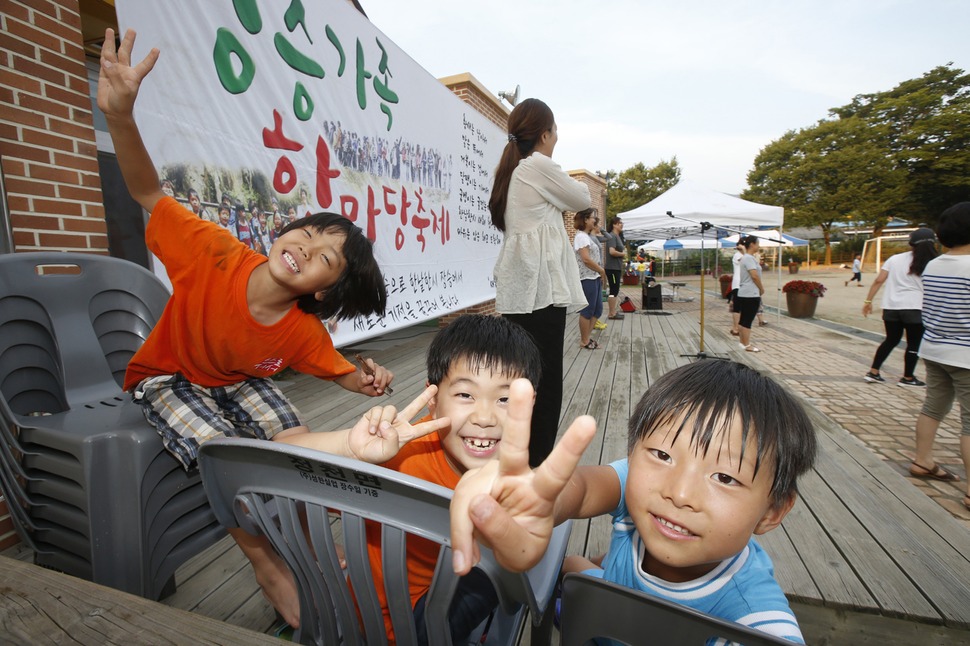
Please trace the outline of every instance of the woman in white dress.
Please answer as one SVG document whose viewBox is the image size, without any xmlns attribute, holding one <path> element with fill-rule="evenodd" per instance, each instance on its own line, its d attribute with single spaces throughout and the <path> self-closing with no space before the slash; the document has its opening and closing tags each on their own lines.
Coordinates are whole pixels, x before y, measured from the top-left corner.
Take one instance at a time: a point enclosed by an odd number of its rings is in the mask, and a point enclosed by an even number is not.
<svg viewBox="0 0 970 646">
<path fill-rule="evenodd" d="M 536 468 L 549 453 L 555 443 L 562 403 L 563 347 L 567 310 L 576 311 L 586 305 L 576 261 L 563 221 L 563 211 L 579 211 L 590 207 L 590 194 L 585 185 L 570 178 L 552 158 L 558 135 L 553 113 L 545 103 L 536 99 L 525 99 L 514 108 L 508 119 L 509 138 L 496 171 L 489 204 L 493 224 L 504 233 L 503 244 L 494 269 L 496 285 L 496 310 L 524 327 L 535 339 L 542 357 L 542 375 L 537 388 L 530 445 L 530 465 Z"/>
</svg>

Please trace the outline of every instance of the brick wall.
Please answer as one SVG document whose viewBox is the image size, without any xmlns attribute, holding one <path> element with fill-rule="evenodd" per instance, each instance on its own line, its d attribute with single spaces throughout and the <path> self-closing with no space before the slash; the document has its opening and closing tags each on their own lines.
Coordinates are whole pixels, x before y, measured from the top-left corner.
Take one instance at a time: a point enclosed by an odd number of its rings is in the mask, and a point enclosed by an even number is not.
<svg viewBox="0 0 970 646">
<path fill-rule="evenodd" d="M 591 207 L 597 210 L 600 219 L 602 230 L 606 230 L 605 216 L 606 212 L 606 181 L 594 173 L 584 169 L 568 171 L 570 177 L 586 185 L 591 197 Z M 563 215 L 568 237 L 573 240 L 576 232 L 574 221 L 575 212 L 567 212 Z"/>
<path fill-rule="evenodd" d="M 0 15 L 0 154 L 16 251 L 55 250 L 107 253 L 108 245 L 84 52 L 82 47 L 81 22 L 77 0 L 3 0 L 3 11 Z"/>
</svg>

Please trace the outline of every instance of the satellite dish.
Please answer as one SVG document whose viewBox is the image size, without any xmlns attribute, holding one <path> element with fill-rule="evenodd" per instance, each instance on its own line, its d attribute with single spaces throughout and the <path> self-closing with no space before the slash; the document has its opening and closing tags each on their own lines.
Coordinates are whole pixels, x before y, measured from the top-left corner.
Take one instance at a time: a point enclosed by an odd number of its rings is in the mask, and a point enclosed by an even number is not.
<svg viewBox="0 0 970 646">
<path fill-rule="evenodd" d="M 517 85 L 514 91 L 500 91 L 498 94 L 499 97 L 507 101 L 513 106 L 517 105 L 518 101 L 520 97 L 521 90 L 520 85 Z"/>
</svg>

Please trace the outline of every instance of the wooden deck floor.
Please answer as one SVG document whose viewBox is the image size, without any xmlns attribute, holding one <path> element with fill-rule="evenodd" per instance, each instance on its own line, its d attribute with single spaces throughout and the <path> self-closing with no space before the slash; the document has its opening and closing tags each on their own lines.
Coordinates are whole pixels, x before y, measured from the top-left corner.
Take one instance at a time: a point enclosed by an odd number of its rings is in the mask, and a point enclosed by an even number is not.
<svg viewBox="0 0 970 646">
<path fill-rule="evenodd" d="M 775 561 L 777 578 L 792 601 L 808 643 L 970 643 L 970 533 L 839 426 L 808 405 L 819 433 L 821 449 L 818 465 L 801 483 L 801 499 L 781 527 L 760 540 Z M 626 422 L 635 403 L 653 380 L 672 368 L 694 360 L 700 348 L 698 330 L 699 302 L 664 303 L 663 313 L 631 313 L 600 334 L 601 351 L 580 350 L 576 326 L 571 318 L 564 346 L 565 367 L 564 400 L 561 430 L 577 415 L 587 413 L 595 417 L 600 431 L 583 459 L 587 463 L 607 463 L 625 455 Z M 275 617 L 258 592 L 250 569 L 238 550 L 226 540 L 201 554 L 176 572 L 178 591 L 163 603 L 266 633 Z M 437 328 L 421 325 L 350 349 L 373 357 L 396 372 L 394 402 L 408 402 L 424 387 L 424 351 Z M 313 428 L 344 428 L 358 418 L 373 402 L 320 381 L 293 374 L 283 386 Z M 575 523 L 569 553 L 602 554 L 608 542 L 609 527 L 606 519 Z M 738 360 L 760 367 L 756 355 L 740 352 L 734 339 L 710 324 L 705 335 L 705 350 L 711 355 Z M 708 297 L 708 307 L 723 309 L 717 301 Z"/>
</svg>

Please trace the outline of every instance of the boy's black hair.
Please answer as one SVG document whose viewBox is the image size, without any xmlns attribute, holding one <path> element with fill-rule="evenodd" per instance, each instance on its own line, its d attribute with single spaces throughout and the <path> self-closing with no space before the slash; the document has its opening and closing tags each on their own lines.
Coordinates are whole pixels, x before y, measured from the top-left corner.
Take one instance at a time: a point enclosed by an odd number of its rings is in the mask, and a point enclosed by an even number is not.
<svg viewBox="0 0 970 646">
<path fill-rule="evenodd" d="M 317 233 L 329 232 L 345 236 L 342 253 L 346 261 L 346 267 L 334 285 L 327 289 L 322 300 L 317 300 L 314 294 L 303 295 L 296 300 L 301 311 L 317 315 L 324 319 L 332 318 L 347 319 L 370 314 L 384 315 L 387 297 L 384 279 L 373 252 L 373 244 L 355 224 L 341 214 L 322 212 L 293 221 L 280 231 L 281 236 L 295 229 L 313 228 Z"/>
<path fill-rule="evenodd" d="M 774 481 L 770 492 L 774 505 L 781 505 L 797 492 L 796 479 L 813 466 L 816 453 L 816 438 L 813 426 L 801 404 L 791 394 L 772 379 L 743 364 L 718 360 L 705 360 L 680 367 L 665 374 L 648 389 L 636 407 L 629 424 L 628 453 L 632 453 L 639 442 L 667 423 L 681 419 L 680 427 L 673 429 L 675 439 L 682 431 L 690 433 L 691 444 L 705 455 L 713 443 L 727 441 L 723 432 L 737 419 L 742 423 L 742 440 L 745 447 L 750 433 L 754 433 L 757 449 L 755 473 L 767 458 L 774 462 Z"/>
<path fill-rule="evenodd" d="M 941 215 L 936 230 L 937 236 L 941 244 L 949 248 L 970 244 L 970 202 L 960 202 L 948 208 Z"/>
<path fill-rule="evenodd" d="M 532 336 L 524 328 L 504 317 L 478 314 L 461 315 L 440 331 L 431 342 L 427 355 L 427 379 L 430 384 L 438 385 L 448 374 L 454 362 L 464 359 L 474 368 L 526 378 L 537 388 L 541 375 L 541 359 L 538 348 Z"/>
</svg>

